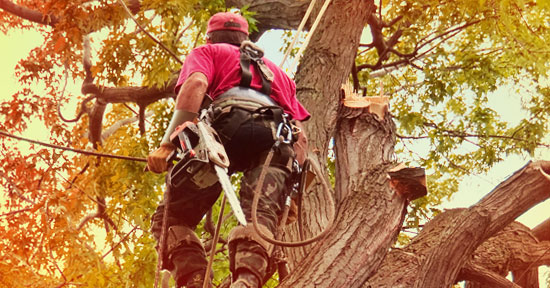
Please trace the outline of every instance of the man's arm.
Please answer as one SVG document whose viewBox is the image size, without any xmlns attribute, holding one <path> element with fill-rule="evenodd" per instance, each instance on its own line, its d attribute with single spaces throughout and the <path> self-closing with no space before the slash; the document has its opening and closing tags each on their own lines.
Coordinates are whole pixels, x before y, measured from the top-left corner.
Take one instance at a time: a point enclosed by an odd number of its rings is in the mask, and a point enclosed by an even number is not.
<svg viewBox="0 0 550 288">
<path fill-rule="evenodd" d="M 208 80 L 205 74 L 199 72 L 195 72 L 190 75 L 182 85 L 177 96 L 176 101 L 176 105 L 175 110 L 181 110 L 188 111 L 196 113 L 199 112 L 199 109 L 207 90 L 208 86 Z"/>
<path fill-rule="evenodd" d="M 176 100 L 176 105 L 175 110 L 169 125 L 161 142 L 160 147 L 148 155 L 147 160 L 147 168 L 151 171 L 157 173 L 161 173 L 167 170 L 168 167 L 166 159 L 172 152 L 175 148 L 171 142 L 170 137 L 174 130 L 180 125 L 185 122 L 194 120 L 197 116 L 208 87 L 208 79 L 203 73 L 195 72 L 188 77 L 182 85 L 178 93 Z"/>
</svg>

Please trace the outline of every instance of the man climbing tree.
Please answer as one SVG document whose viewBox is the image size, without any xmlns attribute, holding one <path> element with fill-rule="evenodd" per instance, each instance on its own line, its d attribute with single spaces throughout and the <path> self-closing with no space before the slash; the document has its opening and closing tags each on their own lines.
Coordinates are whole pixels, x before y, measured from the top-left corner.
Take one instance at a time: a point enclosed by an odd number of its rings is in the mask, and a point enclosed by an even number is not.
<svg viewBox="0 0 550 288">
<path fill-rule="evenodd" d="M 243 171 L 243 177 L 240 194 L 242 207 L 247 219 L 251 220 L 252 197 L 256 185 L 262 185 L 262 195 L 258 209 L 258 222 L 263 231 L 273 237 L 283 208 L 284 196 L 288 194 L 287 185 L 294 166 L 295 153 L 290 141 L 286 143 L 278 141 L 279 127 L 287 126 L 287 136 L 299 141 L 303 146 L 307 142 L 304 133 L 300 128 L 300 121 L 308 119 L 310 115 L 295 97 L 295 84 L 282 70 L 270 61 L 262 57 L 262 51 L 248 40 L 248 23 L 242 16 L 229 12 L 222 12 L 212 16 L 208 23 L 207 44 L 194 49 L 185 60 L 175 89 L 177 96 L 174 114 L 159 148 L 148 156 L 148 169 L 159 174 L 169 169 L 166 160 L 175 148 L 170 139 L 177 126 L 185 122 L 194 120 L 206 95 L 212 97 L 213 126 L 221 138 L 230 161 L 229 172 Z M 165 251 L 161 256 L 165 269 L 170 269 L 178 285 L 190 288 L 203 287 L 207 266 L 204 249 L 199 239 L 194 233 L 194 229 L 222 192 L 219 183 L 206 187 L 193 183 L 176 188 L 167 182 L 167 193 L 171 195 L 169 203 L 162 202 L 153 216 L 153 232 L 158 242 L 162 237 L 162 233 L 167 233 Z M 260 287 L 267 272 L 274 245 L 265 241 L 257 234 L 252 224 L 234 228 L 229 238 L 230 269 L 233 281 L 232 287 L 254 288 Z M 257 183 L 265 160 L 270 149 L 274 149 L 274 155 L 267 170 L 265 181 Z M 163 217 L 167 217 L 167 224 L 163 228 Z M 277 148 L 273 147 L 277 140 Z"/>
<path fill-rule="evenodd" d="M 519 215 L 550 197 L 550 161 L 528 164 L 507 180 L 491 178 L 492 187 L 462 186 L 469 174 L 482 175 L 497 165 L 515 167 L 499 175 L 507 175 L 522 165 L 503 163 L 504 159 L 538 159 L 549 146 L 550 100 L 549 73 L 550 1 L 521 0 L 501 1 L 417 1 L 331 0 L 322 1 L 254 0 L 118 1 L 0 0 L 0 33 L 15 36 L 30 29 L 41 36 L 24 59 L 9 66 L 5 52 L 0 62 L 18 78 L 17 92 L 5 92 L 0 108 L 0 252 L 0 287 L 153 287 L 157 255 L 149 221 L 164 193 L 165 179 L 154 173 L 143 173 L 145 156 L 157 147 L 168 125 L 180 61 L 203 41 L 208 19 L 216 12 L 239 7 L 249 24 L 249 39 L 263 41 L 283 30 L 283 38 L 290 40 L 301 25 L 311 38 L 300 59 L 294 58 L 296 96 L 312 116 L 305 124 L 310 149 L 309 160 L 321 169 L 318 179 L 330 180 L 337 216 L 328 235 L 314 245 L 284 249 L 290 274 L 276 285 L 281 288 L 448 287 L 465 280 L 468 287 L 538 287 L 537 266 L 550 264 L 547 226 L 532 230 L 512 224 Z M 316 183 L 303 194 L 303 236 L 297 223 L 287 226 L 282 241 L 294 242 L 315 235 L 327 226 L 330 202 Z M 416 200 L 398 191 L 399 181 L 390 177 L 398 162 L 427 169 L 429 194 Z M 11 136 L 35 136 L 32 125 L 38 121 L 50 144 L 138 158 L 139 162 L 75 154 L 40 146 L 22 146 Z M 382 85 L 390 106 L 375 113 L 367 106 L 355 105 L 341 93 L 342 84 L 351 82 L 359 104 L 378 94 Z M 224 277 L 229 274 L 226 241 L 219 241 L 213 284 L 226 288 Z M 462 210 L 443 211 L 442 202 L 465 193 L 486 198 Z M 20 46 L 15 37 L 6 40 L 5 48 Z M 229 225 L 221 227 L 221 239 L 229 239 Z M 514 274 L 513 284 L 505 275 Z M 204 226 L 197 225 L 197 236 Z M 74 83 L 83 89 L 71 89 Z"/>
</svg>

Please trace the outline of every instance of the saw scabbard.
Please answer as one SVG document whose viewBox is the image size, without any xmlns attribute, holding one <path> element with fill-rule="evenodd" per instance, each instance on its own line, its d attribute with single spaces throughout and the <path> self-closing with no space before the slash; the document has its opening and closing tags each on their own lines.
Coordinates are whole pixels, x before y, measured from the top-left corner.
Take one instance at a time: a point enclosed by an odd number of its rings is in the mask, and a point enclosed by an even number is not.
<svg viewBox="0 0 550 288">
<path fill-rule="evenodd" d="M 195 123 L 188 121 L 177 127 L 171 136 L 171 142 L 176 146 L 177 150 L 176 155 L 171 157 L 172 159 L 178 161 L 170 171 L 170 184 L 175 188 L 184 187 L 188 185 L 193 185 L 199 188 L 206 188 L 215 184 L 218 180 L 215 172 L 209 161 L 209 155 L 207 146 L 200 137 L 199 130 Z"/>
<path fill-rule="evenodd" d="M 219 181 L 237 219 L 241 224 L 246 225 L 246 219 L 227 173 L 230 163 L 224 147 L 219 137 L 214 129 L 202 120 L 200 120 L 196 123 L 188 121 L 177 127 L 170 137 L 171 142 L 177 147 L 177 155 L 174 157 L 177 162 L 171 170 L 169 183 L 175 188 L 184 187 L 191 185 L 200 189 L 210 187 Z"/>
</svg>

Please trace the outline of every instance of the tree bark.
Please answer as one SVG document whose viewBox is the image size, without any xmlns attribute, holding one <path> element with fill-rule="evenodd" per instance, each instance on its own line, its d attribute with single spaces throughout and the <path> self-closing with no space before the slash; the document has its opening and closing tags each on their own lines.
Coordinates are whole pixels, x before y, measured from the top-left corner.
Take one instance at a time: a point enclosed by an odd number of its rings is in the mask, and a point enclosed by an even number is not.
<svg viewBox="0 0 550 288">
<path fill-rule="evenodd" d="M 257 22 L 258 34 L 260 35 L 265 31 L 272 29 L 284 29 L 289 30 L 296 29 L 301 21 L 306 11 L 308 6 L 311 1 L 281 0 L 226 0 L 226 7 L 241 7 L 248 5 L 248 10 L 257 13 L 253 16 Z M 306 22 L 305 29 L 308 30 L 313 20 Z M 322 1 L 318 2 L 317 6 L 322 6 Z M 284 14 L 284 18 L 280 16 Z M 311 18 L 316 16 L 310 16 Z"/>
<path fill-rule="evenodd" d="M 391 166 L 395 136 L 395 128 L 390 116 L 380 119 L 366 110 L 341 106 L 341 85 L 346 82 L 352 67 L 361 34 L 365 23 L 374 6 L 371 1 L 333 1 L 320 23 L 321 30 L 314 34 L 301 62 L 295 78 L 299 98 L 312 113 L 313 117 L 306 125 L 314 160 L 324 166 L 328 155 L 330 141 L 334 140 L 336 168 L 336 184 L 334 197 L 338 203 L 338 215 L 333 233 L 315 245 L 304 259 L 304 250 L 294 249 L 285 249 L 293 272 L 279 287 L 360 287 L 376 270 L 400 231 L 407 201 L 398 196 L 389 186 L 387 171 Z M 326 222 L 326 204 L 319 190 L 306 195 L 304 203 L 308 204 L 305 210 L 308 236 L 318 233 Z M 288 231 L 290 239 L 297 239 L 295 231 Z"/>
<path fill-rule="evenodd" d="M 514 283 L 522 287 L 538 287 L 538 269 L 539 263 L 534 263 L 541 254 L 536 251 L 542 251 L 550 247 L 550 243 L 539 242 L 529 228 L 517 222 L 512 222 L 511 224 L 486 241 L 478 247 L 469 262 L 459 275 L 459 280 L 468 280 L 466 287 L 470 288 L 491 287 L 495 287 L 494 284 L 483 279 L 477 279 L 471 276 L 473 274 L 467 271 L 484 269 L 489 272 L 505 278 L 511 270 L 514 277 Z M 511 287 L 512 282 L 506 280 L 509 283 L 503 287 Z M 469 269 L 469 266 L 474 266 L 479 269 Z"/>
<path fill-rule="evenodd" d="M 319 24 L 317 32 L 313 35 L 307 48 L 301 60 L 295 76 L 297 91 L 297 97 L 312 114 L 312 118 L 304 124 L 308 137 L 310 152 L 310 158 L 318 163 L 320 167 L 325 167 L 331 139 L 334 135 L 340 102 L 340 87 L 346 81 L 351 69 L 362 31 L 368 15 L 374 8 L 372 1 L 347 1 L 342 0 L 331 2 Z M 326 222 L 325 208 L 328 202 L 319 185 L 304 195 L 305 237 L 308 238 L 319 233 L 323 229 Z M 293 269 L 307 253 L 307 249 L 284 249 L 290 261 L 289 266 Z M 288 239 L 295 241 L 299 238 L 296 226 L 290 226 L 287 232 Z M 327 174 L 317 176 L 327 178 Z M 341 43 L 348 43 L 348 45 L 341 45 Z M 314 11 L 311 15 L 317 15 Z"/>
<path fill-rule="evenodd" d="M 541 241 L 550 241 L 550 219 L 547 219 L 542 223 L 537 226 L 533 229 L 533 233 L 538 240 Z"/>
</svg>

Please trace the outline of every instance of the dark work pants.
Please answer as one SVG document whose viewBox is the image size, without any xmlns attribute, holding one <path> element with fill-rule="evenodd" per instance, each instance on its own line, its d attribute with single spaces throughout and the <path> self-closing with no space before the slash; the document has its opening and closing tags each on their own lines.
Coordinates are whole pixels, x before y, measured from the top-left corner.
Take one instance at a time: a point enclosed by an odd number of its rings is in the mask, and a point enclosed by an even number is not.
<svg viewBox="0 0 550 288">
<path fill-rule="evenodd" d="M 265 127 L 263 120 L 249 120 L 240 126 L 231 139 L 224 145 L 231 163 L 229 170 L 232 172 L 243 171 L 243 176 L 241 184 L 240 197 L 241 205 L 248 221 L 251 221 L 251 207 L 255 188 L 265 160 L 274 142 L 272 132 L 270 128 Z M 290 145 L 281 144 L 274 155 L 274 160 L 268 168 L 257 210 L 258 222 L 262 224 L 275 233 L 277 225 L 278 217 L 282 212 L 286 190 L 286 182 L 291 172 L 287 167 L 288 159 L 293 157 L 294 153 Z M 169 206 L 168 227 L 181 225 L 194 229 L 218 198 L 221 191 L 221 186 L 217 183 L 207 189 L 199 189 L 195 187 L 185 187 L 175 190 L 167 184 L 171 199 Z M 184 285 L 190 276 L 198 272 L 205 271 L 207 263 L 202 248 L 195 245 L 187 245 L 182 242 L 182 246 L 166 252 L 168 257 L 178 263 L 167 263 L 168 269 L 176 269 L 174 277 L 179 285 Z M 152 217 L 152 233 L 159 242 L 162 228 L 162 221 L 165 204 L 163 200 Z M 219 133 L 223 133 L 223 120 L 213 126 Z M 258 250 L 258 247 L 250 247 L 254 250 Z M 260 274 L 266 272 L 261 270 Z"/>
</svg>

